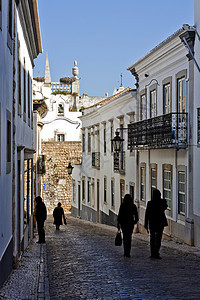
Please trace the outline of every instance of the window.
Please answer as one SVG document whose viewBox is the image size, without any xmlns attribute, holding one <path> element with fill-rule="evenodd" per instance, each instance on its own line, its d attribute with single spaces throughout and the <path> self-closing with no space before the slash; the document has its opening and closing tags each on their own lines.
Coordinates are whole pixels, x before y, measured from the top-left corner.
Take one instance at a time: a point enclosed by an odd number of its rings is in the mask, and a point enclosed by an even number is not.
<svg viewBox="0 0 200 300">
<path fill-rule="evenodd" d="M 129 191 L 130 194 L 134 202 L 134 184 L 130 184 Z"/>
<path fill-rule="evenodd" d="M 7 44 L 12 54 L 12 23 L 13 13 L 12 0 L 9 0 L 8 3 L 8 24 L 7 28 L 8 28 L 7 40 Z"/>
<path fill-rule="evenodd" d="M 146 119 L 146 94 L 144 94 L 140 96 L 140 120 L 142 120 Z"/>
<path fill-rule="evenodd" d="M 146 190 L 146 166 L 145 164 L 141 164 L 140 173 L 140 199 L 141 201 L 145 201 L 146 197 L 145 198 Z"/>
<path fill-rule="evenodd" d="M 58 115 L 63 116 L 64 116 L 64 108 L 63 104 L 59 104 L 58 107 Z"/>
<path fill-rule="evenodd" d="M 186 209 L 186 177 L 185 171 L 178 171 L 178 214 L 185 215 Z"/>
<path fill-rule="evenodd" d="M 0 0 L 0 31 L 2 28 L 2 0 Z"/>
<path fill-rule="evenodd" d="M 197 144 L 200 145 L 200 108 L 197 108 Z"/>
<path fill-rule="evenodd" d="M 33 160 L 32 158 L 30 159 L 25 158 L 24 161 L 24 229 L 26 226 L 30 221 L 31 214 L 33 213 L 33 203 L 32 199 L 33 191 L 33 184 L 32 186 L 33 178 Z M 26 152 L 25 155 L 26 157 Z"/>
<path fill-rule="evenodd" d="M 152 199 L 153 191 L 154 190 L 157 188 L 157 168 L 156 164 L 154 165 L 153 163 L 150 167 L 150 176 L 151 192 L 151 197 Z"/>
<path fill-rule="evenodd" d="M 163 165 L 163 198 L 167 201 L 168 209 L 171 210 L 172 206 L 172 166 L 170 165 Z"/>
<path fill-rule="evenodd" d="M 90 181 L 89 179 L 87 183 L 88 189 L 88 203 L 90 203 Z"/>
<path fill-rule="evenodd" d="M 9 5 L 8 10 L 9 8 L 8 13 L 8 34 L 9 32 L 11 39 L 12 37 L 12 0 L 9 0 Z"/>
<path fill-rule="evenodd" d="M 103 142 L 104 144 L 103 143 L 104 147 L 104 154 L 106 154 L 106 124 L 104 124 L 103 135 Z"/>
<path fill-rule="evenodd" d="M 6 148 L 7 152 L 7 164 L 6 173 L 10 173 L 11 171 L 11 114 L 7 109 L 7 150 Z"/>
<path fill-rule="evenodd" d="M 21 68 L 20 53 L 20 43 L 18 38 L 18 115 L 22 116 L 21 115 Z"/>
<path fill-rule="evenodd" d="M 108 178 L 104 177 L 104 203 L 108 202 L 107 201 L 107 179 Z"/>
<path fill-rule="evenodd" d="M 65 141 L 65 135 L 63 134 L 57 134 L 57 141 L 62 142 L 60 141 Z"/>
<path fill-rule="evenodd" d="M 92 133 L 88 132 L 88 153 L 92 152 L 91 151 L 91 134 Z"/>
<path fill-rule="evenodd" d="M 115 192 L 114 183 L 114 179 L 111 179 L 111 207 L 113 207 L 114 209 L 115 203 Z"/>
<path fill-rule="evenodd" d="M 120 180 L 120 200 L 122 204 L 125 193 L 125 181 L 124 180 Z"/>
<path fill-rule="evenodd" d="M 181 77 L 183 78 L 178 79 L 177 87 L 178 89 L 177 94 L 178 100 L 177 98 L 178 102 L 178 112 L 181 113 L 185 113 L 186 109 L 186 102 L 185 95 L 186 97 L 185 81 L 185 77 Z"/>
<path fill-rule="evenodd" d="M 114 138 L 113 133 L 114 132 L 113 127 L 113 122 L 111 122 L 110 125 L 110 139 L 112 140 Z M 113 143 L 111 140 L 111 153 L 113 153 Z"/>
<path fill-rule="evenodd" d="M 26 66 L 25 57 L 24 59 L 24 63 L 23 78 L 24 91 L 23 95 L 24 93 L 24 111 L 23 109 L 24 113 L 24 121 L 26 121 Z"/>
<path fill-rule="evenodd" d="M 73 201 L 75 204 L 76 200 L 76 187 L 75 182 L 74 180 L 72 185 L 73 193 Z"/>
<path fill-rule="evenodd" d="M 82 179 L 82 202 L 85 202 L 85 179 Z"/>
<path fill-rule="evenodd" d="M 93 177 L 91 182 L 92 190 L 92 200 L 91 198 L 92 202 L 91 200 L 92 204 L 92 207 L 96 206 L 95 205 L 95 186 L 94 179 Z"/>
<path fill-rule="evenodd" d="M 171 111 L 171 85 L 169 82 L 168 84 L 164 84 L 163 87 L 163 113 L 166 114 L 170 113 Z"/>
<path fill-rule="evenodd" d="M 150 92 L 150 118 L 153 118 L 157 116 L 157 104 L 156 95 L 156 91 L 155 89 L 151 91 Z"/>
<path fill-rule="evenodd" d="M 82 152 L 85 152 L 85 133 L 82 133 Z"/>
<path fill-rule="evenodd" d="M 30 126 L 30 119 L 31 109 L 31 105 L 30 100 L 31 102 L 30 91 L 30 75 L 28 71 L 28 123 Z"/>
</svg>

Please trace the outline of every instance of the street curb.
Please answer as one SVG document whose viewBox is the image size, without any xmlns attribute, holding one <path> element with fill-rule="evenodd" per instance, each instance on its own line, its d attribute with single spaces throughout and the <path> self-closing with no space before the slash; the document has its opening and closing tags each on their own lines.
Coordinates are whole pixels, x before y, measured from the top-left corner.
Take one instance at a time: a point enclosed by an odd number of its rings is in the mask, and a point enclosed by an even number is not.
<svg viewBox="0 0 200 300">
<path fill-rule="evenodd" d="M 40 265 L 39 276 L 37 294 L 38 292 L 37 299 L 40 300 L 50 300 L 49 289 L 49 284 L 47 266 L 47 259 L 46 248 L 46 244 L 40 244 Z"/>
</svg>

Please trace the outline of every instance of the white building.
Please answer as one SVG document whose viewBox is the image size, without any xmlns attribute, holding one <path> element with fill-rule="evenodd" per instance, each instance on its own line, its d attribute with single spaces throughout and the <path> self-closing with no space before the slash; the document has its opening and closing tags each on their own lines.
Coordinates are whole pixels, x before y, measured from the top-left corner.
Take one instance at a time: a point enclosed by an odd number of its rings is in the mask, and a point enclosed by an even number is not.
<svg viewBox="0 0 200 300">
<path fill-rule="evenodd" d="M 86 107 L 94 104 L 104 98 L 102 97 L 90 97 L 85 94 L 82 96 L 79 95 L 79 79 L 78 77 L 79 71 L 76 60 L 74 63 L 74 67 L 72 68 L 72 72 L 73 76 L 69 77 L 61 78 L 59 82 L 51 82 L 50 68 L 49 66 L 48 55 L 46 55 L 45 77 L 41 78 L 35 78 L 33 83 L 34 95 L 34 100 L 41 99 L 41 95 L 46 103 L 48 110 L 47 114 L 41 119 L 44 125 L 41 132 L 41 138 L 43 142 L 52 141 L 81 141 L 81 123 L 78 117 L 82 115 L 82 109 Z"/>
<path fill-rule="evenodd" d="M 194 61 L 188 47 L 194 52 L 195 30 L 191 27 L 186 25 L 165 40 L 128 68 L 135 77 L 137 82 L 137 122 L 129 125 L 128 145 L 130 149 L 137 150 L 138 159 L 137 160 L 138 176 L 139 180 L 137 185 L 139 205 L 140 230 L 144 232 L 144 217 L 147 201 L 151 199 L 152 189 L 157 188 L 161 191 L 162 197 L 166 199 L 168 204 L 167 214 L 168 224 L 164 232 L 166 237 L 173 238 L 191 245 L 200 245 L 194 232 L 197 232 L 199 225 L 197 221 L 194 217 L 195 202 L 194 169 L 195 164 L 194 157 L 195 141 L 197 134 L 194 130 L 197 120 L 194 116 L 194 67 Z"/>
<path fill-rule="evenodd" d="M 13 262 L 16 263 L 21 253 L 26 247 L 33 234 L 33 155 L 34 151 L 33 142 L 33 121 L 32 98 L 32 70 L 34 66 L 34 60 L 41 51 L 41 44 L 37 5 L 37 1 L 24 1 L 2 0 L 0 3 L 0 107 L 0 212 L 0 287 L 12 270 Z"/>
<path fill-rule="evenodd" d="M 196 31 L 194 49 L 194 55 L 198 65 L 194 64 L 194 98 L 192 127 L 191 129 L 193 132 L 194 142 L 193 140 L 194 145 L 193 150 L 194 148 L 193 165 L 193 191 L 194 189 L 193 198 L 193 206 L 194 230 L 194 240 L 196 245 L 200 246 L 200 196 L 199 198 L 200 192 L 199 178 L 200 162 L 200 90 L 199 86 L 200 78 L 200 55 L 199 57 L 200 49 L 200 1 L 196 0 L 194 2 L 194 26 L 196 27 Z"/>
<path fill-rule="evenodd" d="M 85 110 L 83 116 L 79 118 L 82 122 L 82 165 L 74 165 L 72 176 L 73 189 L 72 190 L 73 195 L 72 200 L 72 216 L 78 216 L 89 221 L 104 223 L 112 225 L 116 225 L 116 219 L 121 201 L 125 193 L 131 193 L 134 199 L 135 197 L 136 174 L 135 171 L 136 160 L 135 151 L 131 152 L 127 149 L 127 130 L 122 128 L 127 128 L 128 124 L 134 121 L 136 109 L 136 91 L 129 88 L 126 89 L 122 88 L 120 92 L 108 98 Z M 116 129 L 124 135 L 124 142 L 122 152 L 118 154 L 114 152 L 111 140 L 114 136 Z"/>
</svg>

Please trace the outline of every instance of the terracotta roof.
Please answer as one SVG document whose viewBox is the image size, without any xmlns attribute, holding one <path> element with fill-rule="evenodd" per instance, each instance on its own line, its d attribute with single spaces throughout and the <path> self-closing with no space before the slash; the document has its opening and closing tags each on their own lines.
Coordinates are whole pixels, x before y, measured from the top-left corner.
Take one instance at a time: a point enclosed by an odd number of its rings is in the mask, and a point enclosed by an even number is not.
<svg viewBox="0 0 200 300">
<path fill-rule="evenodd" d="M 131 88 L 129 87 L 120 92 L 116 94 L 111 96 L 104 99 L 99 102 L 98 102 L 95 104 L 84 109 L 86 109 L 97 106 L 101 105 L 99 106 L 103 105 L 108 102 L 115 98 L 116 98 L 124 94 L 125 94 L 130 91 L 134 89 Z"/>
</svg>

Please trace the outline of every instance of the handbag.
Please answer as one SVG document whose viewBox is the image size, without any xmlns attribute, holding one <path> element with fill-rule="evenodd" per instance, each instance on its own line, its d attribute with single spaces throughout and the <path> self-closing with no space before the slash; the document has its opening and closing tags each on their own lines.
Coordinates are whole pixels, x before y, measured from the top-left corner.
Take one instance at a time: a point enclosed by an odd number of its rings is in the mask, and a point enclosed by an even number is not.
<svg viewBox="0 0 200 300">
<path fill-rule="evenodd" d="M 122 239 L 121 230 L 118 230 L 118 231 L 115 238 L 115 246 L 121 246 L 122 244 Z"/>
<path fill-rule="evenodd" d="M 64 224 L 67 225 L 67 222 L 65 217 L 64 220 Z"/>
</svg>

